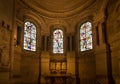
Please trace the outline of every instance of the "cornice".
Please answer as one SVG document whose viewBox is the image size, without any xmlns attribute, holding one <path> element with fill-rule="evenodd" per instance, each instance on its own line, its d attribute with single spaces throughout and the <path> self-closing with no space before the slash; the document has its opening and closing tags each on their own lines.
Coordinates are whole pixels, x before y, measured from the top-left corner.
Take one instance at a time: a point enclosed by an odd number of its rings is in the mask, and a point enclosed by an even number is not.
<svg viewBox="0 0 120 84">
<path fill-rule="evenodd" d="M 99 13 L 94 13 L 94 24 L 101 23 L 103 23 L 104 22 L 106 17 L 104 13 L 105 12 L 97 12 Z"/>
<path fill-rule="evenodd" d="M 109 0 L 104 0 L 104 2 L 103 0 L 101 4 L 102 6 L 98 9 L 100 10 L 95 11 L 94 14 L 94 22 L 95 24 L 99 23 L 103 23 L 105 21 L 106 17 L 105 13 L 106 11 L 107 5 Z"/>
<path fill-rule="evenodd" d="M 21 25 L 25 24 L 22 22 L 24 21 L 19 20 L 21 19 L 16 18 L 16 24 Z"/>
</svg>

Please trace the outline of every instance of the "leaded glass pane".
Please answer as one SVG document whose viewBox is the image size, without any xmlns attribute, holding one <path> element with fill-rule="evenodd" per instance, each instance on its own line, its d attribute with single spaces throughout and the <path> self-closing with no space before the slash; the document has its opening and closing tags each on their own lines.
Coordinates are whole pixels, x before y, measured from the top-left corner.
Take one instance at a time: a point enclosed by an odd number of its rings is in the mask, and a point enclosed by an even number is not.
<svg viewBox="0 0 120 84">
<path fill-rule="evenodd" d="M 29 22 L 25 22 L 24 27 L 24 48 L 25 50 L 36 51 L 36 28 L 34 24 Z"/>
<path fill-rule="evenodd" d="M 59 29 L 56 29 L 53 33 L 53 53 L 63 53 L 63 31 Z"/>
<path fill-rule="evenodd" d="M 82 24 L 80 28 L 80 47 L 81 51 L 84 51 L 89 50 L 93 48 L 92 43 L 92 24 L 89 22 L 85 22 L 87 23 Z"/>
</svg>

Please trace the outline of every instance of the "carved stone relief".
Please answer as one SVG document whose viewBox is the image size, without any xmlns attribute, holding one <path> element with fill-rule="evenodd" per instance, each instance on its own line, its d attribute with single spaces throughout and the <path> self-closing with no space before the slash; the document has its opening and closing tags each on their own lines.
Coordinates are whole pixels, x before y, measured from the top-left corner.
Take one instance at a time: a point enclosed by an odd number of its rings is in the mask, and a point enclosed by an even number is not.
<svg viewBox="0 0 120 84">
<path fill-rule="evenodd" d="M 2 20 L 0 27 L 0 42 L 1 40 L 0 45 L 0 70 L 3 68 L 8 68 L 9 66 L 9 57 L 10 53 L 9 55 L 10 40 L 10 33 L 9 29 L 10 31 L 10 26 L 3 21 Z"/>
</svg>

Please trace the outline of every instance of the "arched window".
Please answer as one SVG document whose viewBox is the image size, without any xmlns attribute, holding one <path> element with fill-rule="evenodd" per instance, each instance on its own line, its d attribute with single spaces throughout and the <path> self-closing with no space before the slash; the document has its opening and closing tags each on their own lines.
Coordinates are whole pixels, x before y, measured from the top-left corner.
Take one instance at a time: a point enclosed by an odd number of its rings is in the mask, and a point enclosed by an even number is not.
<svg viewBox="0 0 120 84">
<path fill-rule="evenodd" d="M 36 51 L 36 27 L 33 23 L 29 22 L 25 22 L 24 27 L 24 48 L 25 50 Z"/>
<path fill-rule="evenodd" d="M 64 52 L 63 47 L 63 31 L 61 29 L 57 29 L 53 31 L 53 53 L 58 54 L 62 54 Z"/>
<path fill-rule="evenodd" d="M 91 22 L 86 22 L 82 24 L 80 28 L 80 50 L 83 51 L 89 50 L 93 48 L 92 39 L 92 26 Z"/>
</svg>

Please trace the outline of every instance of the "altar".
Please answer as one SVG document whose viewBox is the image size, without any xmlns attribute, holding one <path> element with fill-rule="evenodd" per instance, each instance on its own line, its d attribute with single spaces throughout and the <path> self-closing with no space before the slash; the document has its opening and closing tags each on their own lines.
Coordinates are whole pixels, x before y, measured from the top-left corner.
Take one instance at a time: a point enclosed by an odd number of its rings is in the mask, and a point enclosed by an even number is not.
<svg viewBox="0 0 120 84">
<path fill-rule="evenodd" d="M 46 84 L 74 84 L 72 83 L 74 79 L 73 80 L 72 75 L 68 74 L 50 74 L 45 76 Z"/>
</svg>

